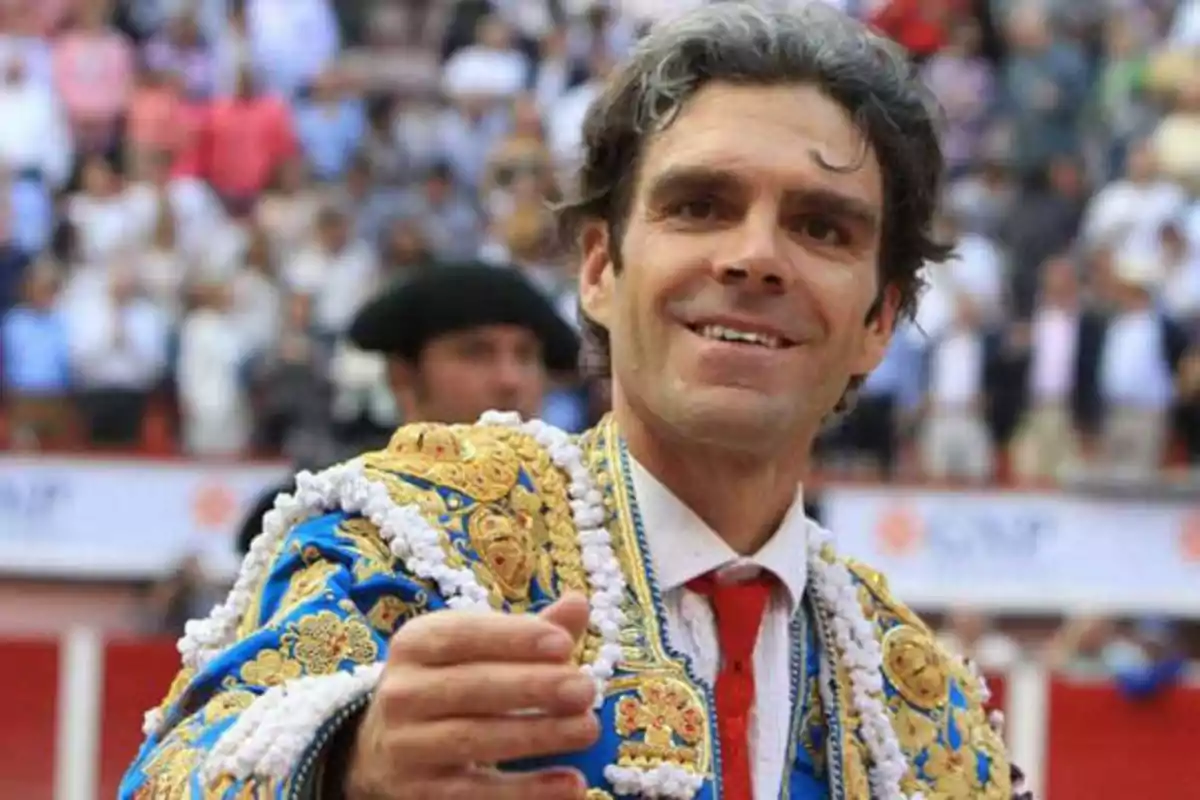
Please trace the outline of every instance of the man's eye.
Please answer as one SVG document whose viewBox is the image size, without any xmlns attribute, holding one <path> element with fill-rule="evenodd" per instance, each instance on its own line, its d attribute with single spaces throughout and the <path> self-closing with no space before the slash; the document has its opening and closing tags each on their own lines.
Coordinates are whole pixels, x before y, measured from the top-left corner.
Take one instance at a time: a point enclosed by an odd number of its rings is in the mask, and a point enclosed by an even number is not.
<svg viewBox="0 0 1200 800">
<path fill-rule="evenodd" d="M 692 221 L 708 220 L 717 216 L 718 208 L 716 201 L 711 198 L 698 198 L 677 202 L 668 208 L 669 216 Z"/>
<path fill-rule="evenodd" d="M 842 227 L 826 219 L 818 217 L 810 217 L 800 221 L 798 228 L 802 235 L 821 244 L 835 246 L 842 246 L 848 243 L 849 237 Z"/>
</svg>

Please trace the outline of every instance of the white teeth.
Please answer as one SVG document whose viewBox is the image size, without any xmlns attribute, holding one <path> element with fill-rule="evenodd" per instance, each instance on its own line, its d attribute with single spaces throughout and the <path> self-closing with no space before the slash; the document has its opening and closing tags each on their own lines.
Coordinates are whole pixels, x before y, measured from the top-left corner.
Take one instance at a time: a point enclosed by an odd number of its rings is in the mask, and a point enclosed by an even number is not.
<svg viewBox="0 0 1200 800">
<path fill-rule="evenodd" d="M 783 343 L 780 338 L 766 334 L 738 330 L 719 325 L 705 325 L 700 327 L 698 333 L 707 338 L 719 340 L 751 343 L 775 349 L 782 347 Z"/>
</svg>

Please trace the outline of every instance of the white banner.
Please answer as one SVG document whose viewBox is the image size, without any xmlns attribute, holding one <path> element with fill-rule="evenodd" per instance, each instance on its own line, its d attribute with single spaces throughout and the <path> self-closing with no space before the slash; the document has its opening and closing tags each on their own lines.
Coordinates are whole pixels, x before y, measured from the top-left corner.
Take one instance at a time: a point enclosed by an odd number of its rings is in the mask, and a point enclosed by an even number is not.
<svg viewBox="0 0 1200 800">
<path fill-rule="evenodd" d="M 1109 613 L 1165 613 L 1200 618 L 1200 502 L 1165 501 L 1145 502 L 1045 493 L 947 491 L 906 488 L 829 487 L 821 495 L 824 522 L 834 534 L 840 552 L 856 557 L 886 574 L 897 597 L 919 608 L 936 609 L 950 605 L 1022 612 L 1070 610 Z"/>
<path fill-rule="evenodd" d="M 35 458 L 0 456 L 0 574 L 22 574 L 40 577 L 89 578 L 150 578 L 168 573 L 186 554 L 200 555 L 209 571 L 224 575 L 237 565 L 233 540 L 241 520 L 262 492 L 285 477 L 288 471 L 281 465 L 232 465 L 109 459 Z"/>
</svg>

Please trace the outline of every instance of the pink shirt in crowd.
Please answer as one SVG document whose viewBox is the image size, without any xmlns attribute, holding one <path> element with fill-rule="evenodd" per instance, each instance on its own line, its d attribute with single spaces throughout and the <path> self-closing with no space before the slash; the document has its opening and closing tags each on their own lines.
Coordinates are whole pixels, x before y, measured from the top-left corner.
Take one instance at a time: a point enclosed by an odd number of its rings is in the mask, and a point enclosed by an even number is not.
<svg viewBox="0 0 1200 800">
<path fill-rule="evenodd" d="M 66 33 L 56 42 L 53 58 L 56 85 L 68 116 L 77 133 L 87 139 L 100 132 L 109 133 L 128 106 L 133 89 L 135 73 L 135 57 L 132 45 L 121 33 L 109 31 L 79 31 Z"/>
<path fill-rule="evenodd" d="M 258 195 L 268 186 L 279 166 L 298 152 L 298 144 L 287 105 L 279 98 L 265 96 L 248 99 L 221 98 L 209 104 L 200 139 L 197 166 L 197 173 L 211 184 L 222 197 L 244 199 Z"/>
</svg>

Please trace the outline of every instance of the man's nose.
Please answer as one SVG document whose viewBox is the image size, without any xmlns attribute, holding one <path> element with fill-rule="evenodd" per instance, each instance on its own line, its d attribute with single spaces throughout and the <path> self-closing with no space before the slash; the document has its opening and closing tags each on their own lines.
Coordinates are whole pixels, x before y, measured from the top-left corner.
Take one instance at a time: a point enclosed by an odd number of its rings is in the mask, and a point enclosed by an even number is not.
<svg viewBox="0 0 1200 800">
<path fill-rule="evenodd" d="M 725 285 L 777 293 L 783 292 L 788 286 L 790 271 L 786 256 L 786 236 L 779 226 L 776 212 L 771 208 L 749 213 L 738 230 L 738 246 L 733 251 L 733 256 L 716 263 L 717 278 Z"/>
</svg>

